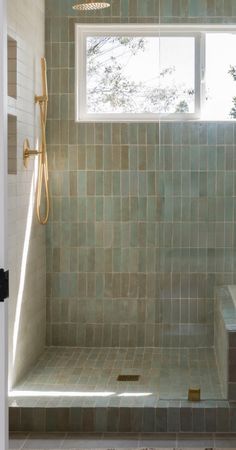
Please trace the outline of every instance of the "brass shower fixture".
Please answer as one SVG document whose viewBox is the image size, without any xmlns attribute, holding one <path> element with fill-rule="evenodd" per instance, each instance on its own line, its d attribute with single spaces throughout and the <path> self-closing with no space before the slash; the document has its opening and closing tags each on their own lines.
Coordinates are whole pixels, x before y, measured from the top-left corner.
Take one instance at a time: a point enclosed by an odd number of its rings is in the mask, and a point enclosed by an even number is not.
<svg viewBox="0 0 236 450">
<path fill-rule="evenodd" d="M 90 0 L 83 0 L 83 1 L 79 3 L 74 5 L 73 8 L 75 10 L 84 11 L 95 10 L 104 9 L 110 7 L 110 3 L 109 3 L 106 1 L 96 0 L 98 1 Z"/>
<path fill-rule="evenodd" d="M 28 139 L 25 139 L 23 146 L 23 159 L 25 168 L 27 168 L 29 159 L 32 156 L 39 156 L 38 173 L 37 189 L 36 198 L 36 211 L 38 220 L 40 224 L 45 225 L 48 221 L 50 209 L 50 204 L 48 182 L 48 163 L 47 159 L 46 136 L 46 130 L 47 112 L 48 98 L 47 75 L 46 59 L 42 57 L 41 61 L 42 79 L 43 96 L 35 96 L 35 103 L 39 104 L 40 110 L 41 140 L 40 150 L 31 149 Z M 45 213 L 43 216 L 41 212 L 41 206 L 43 185 L 44 183 L 45 195 Z"/>
</svg>

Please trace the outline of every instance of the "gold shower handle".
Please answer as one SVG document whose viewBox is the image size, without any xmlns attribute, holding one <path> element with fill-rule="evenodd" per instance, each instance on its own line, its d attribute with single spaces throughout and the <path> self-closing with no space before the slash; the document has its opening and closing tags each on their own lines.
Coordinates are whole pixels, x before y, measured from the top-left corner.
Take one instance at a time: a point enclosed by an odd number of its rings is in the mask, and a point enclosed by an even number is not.
<svg viewBox="0 0 236 450">
<path fill-rule="evenodd" d="M 48 96 L 44 95 L 46 96 L 42 95 L 44 96 L 39 96 L 35 95 L 35 103 L 44 103 L 48 101 Z"/>
<path fill-rule="evenodd" d="M 42 96 L 35 96 L 35 102 L 38 103 L 43 103 L 48 101 L 48 94 L 47 75 L 47 67 L 46 58 L 41 58 L 41 63 L 42 81 L 42 88 L 43 92 Z"/>
<path fill-rule="evenodd" d="M 28 166 L 29 158 L 32 156 L 37 156 L 41 154 L 42 154 L 42 152 L 35 149 L 31 149 L 30 146 L 29 140 L 27 139 L 26 138 L 23 144 L 23 159 L 24 167 L 27 168 Z"/>
</svg>

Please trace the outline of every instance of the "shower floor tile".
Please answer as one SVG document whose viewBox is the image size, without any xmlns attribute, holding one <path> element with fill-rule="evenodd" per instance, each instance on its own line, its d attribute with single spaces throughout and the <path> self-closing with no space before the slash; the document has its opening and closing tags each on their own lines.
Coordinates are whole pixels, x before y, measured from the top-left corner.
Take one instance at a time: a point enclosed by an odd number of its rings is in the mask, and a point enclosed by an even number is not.
<svg viewBox="0 0 236 450">
<path fill-rule="evenodd" d="M 11 391 L 10 406 L 48 406 L 89 406 L 155 406 L 159 401 L 178 400 L 183 400 L 187 399 L 189 387 L 201 387 L 201 399 L 208 400 L 223 400 L 214 352 L 213 348 L 185 349 L 147 348 L 59 348 L 46 348 L 37 363 L 22 381 Z M 116 378 L 120 375 L 140 375 L 139 381 L 131 382 L 118 382 Z"/>
</svg>

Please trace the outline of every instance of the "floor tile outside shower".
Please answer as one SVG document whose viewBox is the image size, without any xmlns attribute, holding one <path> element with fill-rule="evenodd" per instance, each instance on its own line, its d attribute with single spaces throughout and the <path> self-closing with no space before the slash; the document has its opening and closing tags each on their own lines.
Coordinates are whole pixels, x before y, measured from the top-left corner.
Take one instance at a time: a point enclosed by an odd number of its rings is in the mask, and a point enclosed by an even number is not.
<svg viewBox="0 0 236 450">
<path fill-rule="evenodd" d="M 84 449 L 119 449 L 117 448 L 133 449 L 142 448 L 147 450 L 152 449 L 167 449 L 174 450 L 189 449 L 193 450 L 202 449 L 210 450 L 217 449 L 236 449 L 236 435 L 204 434 L 195 435 L 167 434 L 163 435 L 159 434 L 149 435 L 142 434 L 132 435 L 109 434 L 103 435 L 69 434 L 71 433 L 43 434 L 21 433 L 15 433 L 10 436 L 10 450 L 35 449 L 41 450 L 46 449 L 69 449 L 73 450 Z"/>
</svg>

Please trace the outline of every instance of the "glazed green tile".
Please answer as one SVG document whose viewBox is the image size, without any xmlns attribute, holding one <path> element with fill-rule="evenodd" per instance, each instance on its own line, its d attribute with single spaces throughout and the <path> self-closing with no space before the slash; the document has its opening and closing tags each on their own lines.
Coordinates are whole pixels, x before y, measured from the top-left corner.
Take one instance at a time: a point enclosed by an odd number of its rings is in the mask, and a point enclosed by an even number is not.
<svg viewBox="0 0 236 450">
<path fill-rule="evenodd" d="M 141 220 L 146 220 L 147 214 L 147 198 L 143 197 L 139 197 L 138 200 L 138 219 Z"/>
<path fill-rule="evenodd" d="M 88 247 L 94 247 L 95 245 L 95 228 L 94 223 L 87 223 L 86 235 L 87 238 L 86 243 Z"/>
<path fill-rule="evenodd" d="M 103 193 L 104 179 L 103 172 L 96 172 L 96 195 L 100 196 L 104 194 Z"/>
<path fill-rule="evenodd" d="M 82 246 L 82 247 L 86 246 L 87 238 L 87 231 L 86 224 L 82 223 L 78 224 L 74 224 L 73 229 L 73 239 L 72 246 Z"/>
<path fill-rule="evenodd" d="M 139 179 L 137 171 L 133 171 L 131 172 L 130 173 L 130 195 L 132 196 L 136 196 L 138 195 L 139 187 Z"/>
<path fill-rule="evenodd" d="M 64 94 L 63 94 L 61 95 L 60 96 L 60 110 L 59 108 L 60 114 L 60 119 L 62 120 L 66 120 L 68 118 L 69 106 L 68 100 L 68 95 Z"/>
<path fill-rule="evenodd" d="M 70 199 L 68 202 L 68 198 L 62 198 L 61 201 L 61 220 L 64 222 L 68 221 L 70 217 Z"/>
<path fill-rule="evenodd" d="M 216 145 L 217 143 L 217 127 L 215 123 L 209 124 L 207 124 L 207 136 L 208 144 L 211 145 Z"/>
<path fill-rule="evenodd" d="M 76 144 L 77 142 L 77 126 L 75 122 L 73 121 L 75 120 L 70 120 L 69 123 L 69 144 Z"/>
<path fill-rule="evenodd" d="M 150 123 L 150 125 L 148 122 L 147 127 L 147 144 L 150 145 L 155 145 L 159 143 L 159 125 L 154 124 Z"/>
<path fill-rule="evenodd" d="M 120 0 L 120 13 L 121 17 L 128 17 L 129 9 L 128 1 L 126 0 Z"/>
<path fill-rule="evenodd" d="M 61 94 L 70 92 L 69 91 L 69 72 L 68 68 L 62 68 L 60 71 L 60 92 Z"/>
<path fill-rule="evenodd" d="M 59 43 L 55 43 L 51 45 L 52 51 L 52 68 L 57 68 L 59 67 L 60 55 L 60 45 Z"/>
<path fill-rule="evenodd" d="M 79 222 L 85 222 L 86 220 L 86 199 L 82 197 L 79 197 L 78 200 L 78 215 L 77 217 Z"/>
<path fill-rule="evenodd" d="M 172 0 L 160 0 L 160 7 L 161 17 L 171 17 L 172 15 Z"/>
<path fill-rule="evenodd" d="M 199 144 L 202 145 L 206 145 L 207 143 L 207 126 L 208 124 L 204 122 L 201 122 L 199 125 Z"/>
<path fill-rule="evenodd" d="M 96 206 L 95 197 L 88 197 L 86 198 L 86 202 L 87 218 L 86 216 L 87 222 L 93 222 L 95 221 L 96 213 Z"/>
<path fill-rule="evenodd" d="M 154 170 L 156 167 L 156 150 L 155 146 L 148 146 L 147 149 L 147 170 Z"/>
<path fill-rule="evenodd" d="M 137 147 L 135 146 L 130 146 L 129 149 L 129 164 L 130 170 L 137 170 L 138 168 L 138 154 Z"/>
<path fill-rule="evenodd" d="M 122 252 L 120 248 L 115 248 L 113 252 L 113 272 L 121 272 L 121 258 Z"/>
<path fill-rule="evenodd" d="M 81 198 L 81 196 L 85 196 L 87 191 L 87 173 L 82 171 L 78 171 L 78 179 L 77 183 L 78 187 L 78 194 Z"/>
<path fill-rule="evenodd" d="M 225 174 L 224 181 L 224 192 L 225 196 L 233 197 L 234 193 L 234 173 L 233 171 L 229 171 L 226 173 L 225 171 L 224 176 Z"/>
<path fill-rule="evenodd" d="M 222 216 L 221 215 L 221 220 L 225 220 L 226 222 L 231 221 L 229 222 L 233 221 L 234 212 L 233 207 L 233 198 L 231 197 L 226 197 L 225 200 L 225 213 L 224 217 Z"/>
<path fill-rule="evenodd" d="M 96 168 L 96 154 L 94 146 L 87 146 L 86 149 L 86 166 L 87 170 L 95 170 Z"/>
<path fill-rule="evenodd" d="M 112 195 L 116 196 L 120 195 L 121 189 L 121 181 L 120 172 L 117 171 L 112 173 Z"/>
<path fill-rule="evenodd" d="M 173 213 L 173 218 L 174 222 L 182 221 L 181 220 L 181 197 L 175 197 Z"/>
<path fill-rule="evenodd" d="M 196 2 L 193 0 L 189 0 L 189 16 L 194 17 L 205 17 L 206 15 L 206 0 L 200 0 L 197 2 Z"/>
<path fill-rule="evenodd" d="M 104 173 L 104 195 L 107 196 L 111 196 L 112 194 L 112 172 L 109 171 L 108 173 L 108 171 Z"/>
<path fill-rule="evenodd" d="M 80 247 L 79 250 L 78 254 L 79 264 L 79 273 L 82 273 L 87 271 L 87 249 L 85 248 Z"/>
<path fill-rule="evenodd" d="M 186 196 L 191 196 L 191 176 L 189 172 L 182 172 L 182 195 L 188 197 Z"/>
<path fill-rule="evenodd" d="M 104 201 L 102 197 L 97 197 L 96 200 L 96 221 L 101 222 L 99 221 L 103 221 L 104 215 Z"/>
<path fill-rule="evenodd" d="M 111 132 L 111 124 L 109 123 L 105 123 L 104 126 L 104 145 L 108 145 L 112 143 Z"/>
<path fill-rule="evenodd" d="M 130 124 L 129 125 L 129 129 L 128 133 L 129 141 L 130 145 L 137 144 L 138 142 L 138 128 L 137 124 L 133 123 L 132 123 Z"/>
<path fill-rule="evenodd" d="M 200 169 L 200 147 L 195 145 L 192 145 L 190 149 L 190 168 L 195 171 Z"/>
<path fill-rule="evenodd" d="M 198 197 L 199 195 L 199 172 L 192 172 L 191 175 L 191 197 Z"/>
<path fill-rule="evenodd" d="M 112 2 L 111 5 L 111 16 L 114 17 L 120 17 L 120 1 L 116 2 Z"/>
<path fill-rule="evenodd" d="M 107 170 L 111 170 L 112 168 L 112 153 L 111 148 L 110 146 L 106 146 L 105 148 L 104 146 L 104 168 L 105 172 Z"/>
<path fill-rule="evenodd" d="M 87 254 L 87 269 L 89 273 L 94 272 L 95 270 L 95 249 L 88 249 Z M 91 239 L 91 236 L 88 238 Z M 90 233 L 90 232 L 91 231 L 87 232 Z"/>
<path fill-rule="evenodd" d="M 148 221 L 156 221 L 157 219 L 157 204 L 156 197 L 149 197 L 147 201 L 147 217 Z"/>
<path fill-rule="evenodd" d="M 60 34 L 61 21 L 59 17 L 52 17 L 50 21 L 51 35 L 51 42 L 54 43 L 59 43 L 61 40 L 61 32 Z"/>
<path fill-rule="evenodd" d="M 128 196 L 130 192 L 130 180 L 129 173 L 127 172 L 121 172 L 120 182 L 121 184 L 120 188 L 121 190 L 121 195 L 124 196 Z"/>
<path fill-rule="evenodd" d="M 147 177 L 148 194 L 149 195 L 155 195 L 156 191 L 156 177 L 155 172 L 148 172 Z"/>
<path fill-rule="evenodd" d="M 183 148 L 182 146 L 182 170 L 190 170 L 190 155 L 189 148 L 188 146 L 184 146 Z"/>
<path fill-rule="evenodd" d="M 145 172 L 139 172 L 138 179 L 139 177 L 139 195 L 142 196 L 148 195 L 147 194 L 147 177 Z"/>
<path fill-rule="evenodd" d="M 59 119 L 60 117 L 59 112 L 60 114 L 60 100 L 61 96 L 57 95 L 50 95 L 49 98 L 49 115 L 53 115 L 55 119 Z"/>
<path fill-rule="evenodd" d="M 107 221 L 111 221 L 113 216 L 113 206 L 111 197 L 106 197 L 104 200 L 104 219 Z"/>
<path fill-rule="evenodd" d="M 216 170 L 217 166 L 217 157 L 216 148 L 217 147 L 209 146 L 207 150 L 208 160 L 208 169 L 209 171 L 214 170 Z"/>
<path fill-rule="evenodd" d="M 48 326 L 50 343 L 71 344 L 75 343 L 102 345 L 116 345 L 132 343 L 139 345 L 156 342 L 173 346 L 186 344 L 182 334 L 188 333 L 189 345 L 204 344 L 213 337 L 210 310 L 213 299 L 213 288 L 217 279 L 229 280 L 226 271 L 233 271 L 233 254 L 231 248 L 235 240 L 232 228 L 235 217 L 235 202 L 233 197 L 236 187 L 233 173 L 234 167 L 235 127 L 231 124 L 196 122 L 160 123 L 103 123 L 75 123 L 74 78 L 74 24 L 80 16 L 71 10 L 73 1 L 56 3 L 49 0 L 46 4 L 47 18 L 46 28 L 50 105 L 47 131 L 52 205 L 52 212 L 47 232 L 47 248 L 48 270 L 52 270 L 52 248 L 59 249 L 63 255 L 60 259 L 63 287 L 58 279 L 53 279 L 49 301 L 61 298 L 60 323 L 56 329 L 52 321 Z M 166 23 L 233 23 L 234 18 L 228 16 L 236 10 L 233 2 L 213 1 L 167 1 L 161 1 L 161 22 Z M 117 1 L 110 9 L 94 13 L 89 13 L 79 19 L 81 23 L 126 22 L 158 22 L 159 1 Z M 205 276 L 205 292 L 200 278 L 197 284 L 202 303 L 191 295 L 192 305 L 188 299 L 189 292 L 180 295 L 173 305 L 174 292 L 170 274 L 183 277 L 181 285 L 190 279 L 189 271 Z M 87 307 L 79 306 L 81 320 L 89 322 L 88 326 L 78 327 L 76 319 L 71 327 L 63 322 L 62 310 L 67 320 L 67 308 L 62 293 L 66 295 L 68 301 L 75 300 L 77 288 L 75 279 L 78 279 L 78 295 Z M 165 315 L 169 322 L 162 326 L 161 307 L 155 315 L 156 324 L 153 329 L 149 323 L 154 315 L 152 308 L 159 298 L 160 270 L 167 274 L 163 292 L 172 307 Z M 102 328 L 102 305 L 93 303 L 95 299 L 104 298 L 105 293 L 107 304 L 104 308 L 109 326 Z M 138 306 L 131 299 L 138 298 L 143 301 L 143 319 L 137 316 Z M 123 319 L 129 322 L 121 339 L 123 328 L 119 325 Z M 122 295 L 126 299 L 120 306 L 114 299 Z M 156 299 L 149 309 L 151 295 Z M 58 270 L 57 260 L 53 269 Z M 160 138 L 162 145 L 159 152 Z"/>
</svg>

